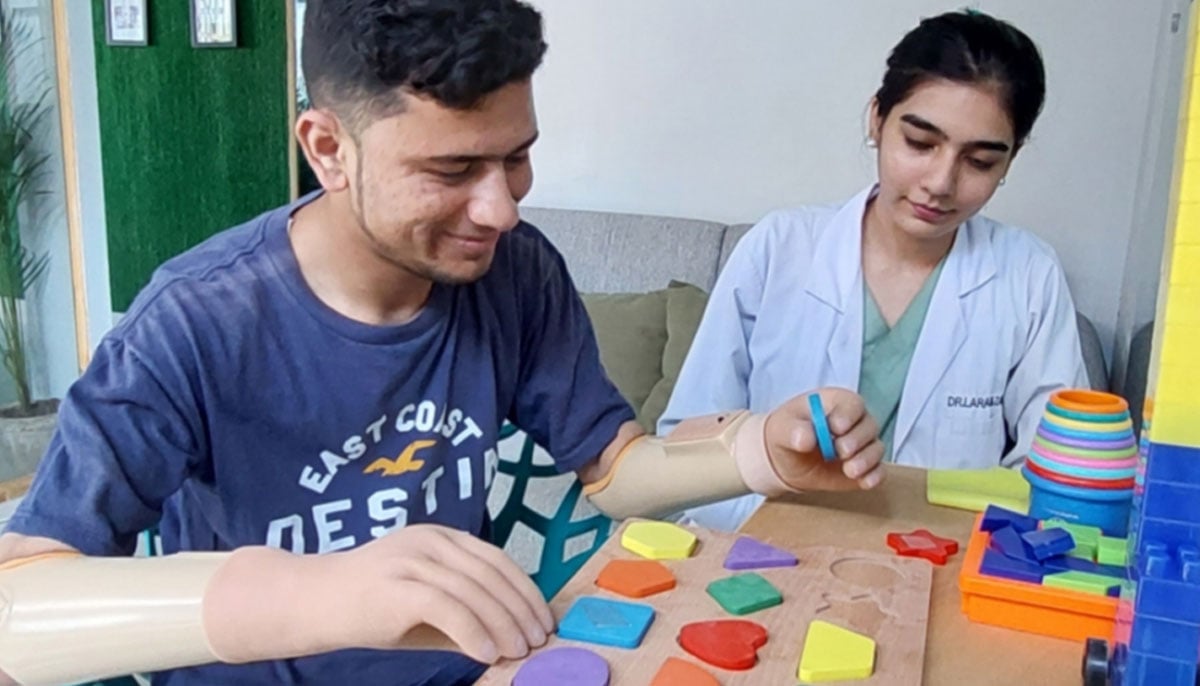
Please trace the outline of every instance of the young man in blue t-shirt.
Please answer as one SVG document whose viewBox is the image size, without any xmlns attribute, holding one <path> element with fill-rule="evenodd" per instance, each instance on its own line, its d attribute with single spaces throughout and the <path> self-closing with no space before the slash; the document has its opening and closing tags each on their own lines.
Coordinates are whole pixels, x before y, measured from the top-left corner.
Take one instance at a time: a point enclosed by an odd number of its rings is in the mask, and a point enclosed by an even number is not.
<svg viewBox="0 0 1200 686">
<path fill-rule="evenodd" d="M 486 493 L 496 469 L 498 430 L 509 419 L 547 448 L 560 470 L 578 472 L 595 504 L 613 516 L 656 515 L 746 492 L 872 487 L 882 477 L 876 428 L 856 395 L 834 389 L 821 390 L 841 460 L 821 460 L 803 397 L 765 416 L 732 413 L 697 421 L 667 440 L 642 437 L 629 408 L 603 373 L 589 322 L 559 254 L 535 228 L 518 220 L 517 203 L 532 186 L 529 150 L 538 136 L 529 81 L 545 51 L 539 14 L 516 0 L 308 0 L 302 63 L 314 107 L 299 116 L 295 134 L 324 191 L 230 229 L 163 265 L 99 348 L 88 370 L 65 397 L 56 434 L 30 491 L 0 543 L 0 683 L 80 680 L 131 671 L 157 671 L 155 683 L 453 684 L 471 682 L 489 661 L 521 657 L 544 643 L 555 621 L 531 581 L 487 539 Z M 158 523 L 167 556 L 129 559 L 137 533 Z"/>
</svg>

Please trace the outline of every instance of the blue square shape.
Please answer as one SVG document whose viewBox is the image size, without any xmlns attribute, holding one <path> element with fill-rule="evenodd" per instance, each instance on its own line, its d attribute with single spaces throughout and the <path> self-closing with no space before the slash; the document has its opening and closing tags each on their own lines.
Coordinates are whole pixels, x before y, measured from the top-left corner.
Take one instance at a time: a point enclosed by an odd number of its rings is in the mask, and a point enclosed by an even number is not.
<svg viewBox="0 0 1200 686">
<path fill-rule="evenodd" d="M 655 610 L 649 605 L 614 600 L 591 596 L 585 596 L 577 599 L 559 624 L 558 633 L 560 638 L 631 649 L 639 646 L 655 616 Z"/>
</svg>

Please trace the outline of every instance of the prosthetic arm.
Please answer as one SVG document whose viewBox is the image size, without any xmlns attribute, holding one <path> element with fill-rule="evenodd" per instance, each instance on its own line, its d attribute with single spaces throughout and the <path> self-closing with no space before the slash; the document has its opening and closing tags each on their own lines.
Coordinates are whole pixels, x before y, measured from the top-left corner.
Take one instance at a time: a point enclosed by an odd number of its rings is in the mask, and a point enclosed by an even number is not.
<svg viewBox="0 0 1200 686">
<path fill-rule="evenodd" d="M 767 451 L 764 432 L 767 415 L 739 410 L 683 420 L 665 437 L 642 436 L 631 441 L 618 456 L 603 478 L 585 486 L 584 492 L 597 508 L 613 518 L 621 519 L 633 516 L 661 517 L 698 505 L 754 492 L 772 496 L 794 491 L 775 470 Z"/>
<path fill-rule="evenodd" d="M 341 625 L 335 614 L 297 599 L 319 597 L 308 588 L 335 580 L 322 578 L 319 556 L 298 556 L 263 547 L 249 547 L 230 553 L 181 553 L 152 559 L 85 557 L 75 553 L 53 553 L 25 558 L 0 566 L 0 684 L 8 680 L 27 685 L 74 683 L 136 672 L 146 672 L 221 661 L 235 663 L 309 655 L 354 645 L 360 637 L 356 627 Z M 424 625 L 405 635 L 404 647 L 455 650 L 454 644 L 436 630 Z"/>
<path fill-rule="evenodd" d="M 344 575 L 337 555 L 295 555 L 264 547 L 247 547 L 228 553 L 184 553 L 155 558 L 101 558 L 61 552 L 24 558 L 0 566 L 0 685 L 8 678 L 22 684 L 59 684 L 222 661 L 236 663 L 311 655 L 347 647 L 366 647 L 380 644 L 361 620 L 361 613 L 339 611 L 295 599 L 322 597 L 311 589 L 336 586 Z M 764 441 L 765 416 L 740 411 L 684 420 L 666 437 L 638 437 L 624 447 L 605 476 L 584 489 L 597 507 L 613 517 L 666 515 L 696 505 L 753 491 L 771 496 L 793 490 L 772 466 Z M 444 634 L 426 624 L 415 623 L 392 647 L 459 650 Z"/>
</svg>

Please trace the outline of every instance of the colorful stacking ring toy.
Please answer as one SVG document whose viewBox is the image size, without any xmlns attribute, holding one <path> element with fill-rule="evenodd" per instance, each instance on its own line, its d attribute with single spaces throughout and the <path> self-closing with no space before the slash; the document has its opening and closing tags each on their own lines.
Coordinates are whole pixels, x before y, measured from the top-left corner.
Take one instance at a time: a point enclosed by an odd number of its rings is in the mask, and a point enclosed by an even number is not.
<svg viewBox="0 0 1200 686">
<path fill-rule="evenodd" d="M 1138 464 L 1138 444 L 1133 432 L 1127 403 L 1117 395 L 1082 389 L 1071 389 L 1054 393 L 1048 402 L 1022 472 L 1031 487 L 1030 515 L 1039 519 L 1058 518 L 1071 522 L 1101 527 L 1106 534 L 1125 537 Z"/>
<path fill-rule="evenodd" d="M 1043 458 L 1035 452 L 1031 452 L 1027 458 L 1028 462 L 1036 465 L 1043 470 L 1061 473 L 1066 476 L 1085 479 L 1118 481 L 1124 479 L 1133 479 L 1136 475 L 1136 459 L 1132 462 L 1129 468 L 1117 470 L 1109 469 L 1096 469 L 1085 466 L 1066 465 Z"/>
</svg>

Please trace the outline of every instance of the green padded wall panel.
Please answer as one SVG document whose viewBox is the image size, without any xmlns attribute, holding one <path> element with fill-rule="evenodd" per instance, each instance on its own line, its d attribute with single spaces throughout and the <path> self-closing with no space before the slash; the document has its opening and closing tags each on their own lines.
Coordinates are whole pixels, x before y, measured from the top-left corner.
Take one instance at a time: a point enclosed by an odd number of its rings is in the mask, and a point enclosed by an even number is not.
<svg viewBox="0 0 1200 686">
<path fill-rule="evenodd" d="M 218 232 L 289 200 L 288 117 L 286 4 L 281 0 L 241 0 L 238 4 L 238 48 L 192 48 L 187 0 L 149 0 L 149 45 L 145 47 L 108 46 L 105 41 L 104 0 L 92 0 L 110 275 L 113 310 L 123 312 L 159 264 Z"/>
</svg>

